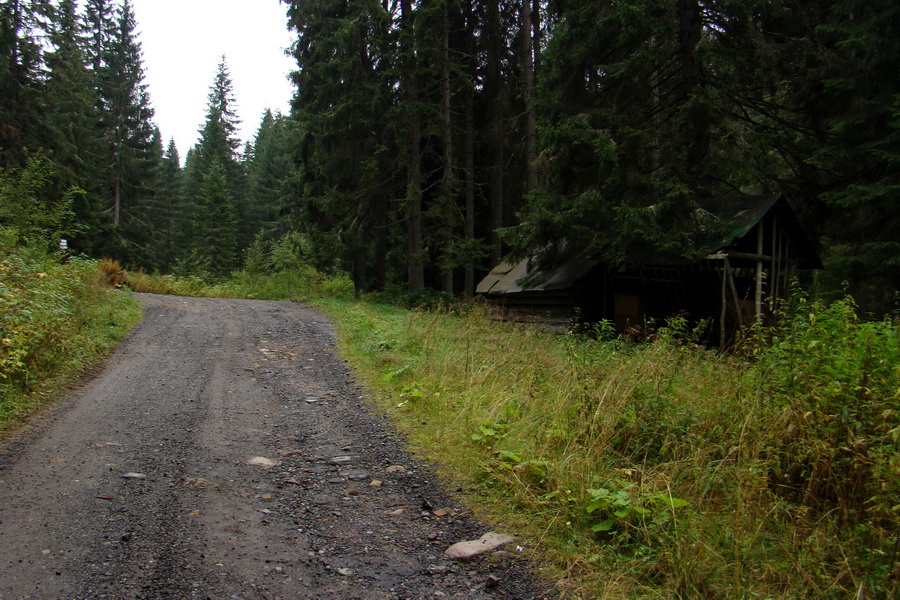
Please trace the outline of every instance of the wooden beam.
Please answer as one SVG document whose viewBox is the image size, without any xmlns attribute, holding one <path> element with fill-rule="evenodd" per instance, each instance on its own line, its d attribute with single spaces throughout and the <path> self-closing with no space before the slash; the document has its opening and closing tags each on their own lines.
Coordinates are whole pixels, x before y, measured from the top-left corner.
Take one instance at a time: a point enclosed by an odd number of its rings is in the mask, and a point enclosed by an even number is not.
<svg viewBox="0 0 900 600">
<path fill-rule="evenodd" d="M 756 315 L 757 319 L 761 319 L 763 312 L 763 286 L 764 272 L 763 261 L 758 259 L 756 266 L 756 278 L 755 301 Z M 762 257 L 764 249 L 764 228 L 765 219 L 761 219 L 758 226 L 757 243 L 757 254 Z"/>
<path fill-rule="evenodd" d="M 770 263 L 774 260 L 772 256 L 762 254 L 733 251 L 729 251 L 726 253 L 726 257 L 739 259 L 750 260 L 757 262 L 763 262 Z"/>
</svg>

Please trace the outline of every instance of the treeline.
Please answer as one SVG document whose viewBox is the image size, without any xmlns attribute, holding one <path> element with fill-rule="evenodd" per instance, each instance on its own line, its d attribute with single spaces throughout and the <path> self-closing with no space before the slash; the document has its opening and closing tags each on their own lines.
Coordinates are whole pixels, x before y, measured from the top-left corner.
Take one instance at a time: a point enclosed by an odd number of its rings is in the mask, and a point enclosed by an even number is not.
<svg viewBox="0 0 900 600">
<path fill-rule="evenodd" d="M 133 13 L 128 3 L 117 8 L 107 0 L 89 0 L 78 15 L 75 1 L 65 0 L 57 4 L 36 0 L 15 0 L 3 4 L 0 37 L 0 144 L 0 160 L 5 168 L 22 167 L 32 161 L 46 162 L 53 171 L 52 182 L 41 190 L 48 202 L 70 192 L 80 231 L 72 237 L 73 248 L 89 254 L 114 253 L 130 259 L 138 256 L 137 248 L 146 245 L 150 227 L 146 226 L 152 206 L 149 200 L 162 154 L 145 83 Z"/>
<path fill-rule="evenodd" d="M 865 309 L 890 310 L 900 281 L 900 213 L 896 209 L 900 155 L 900 6 L 888 0 L 815 2 L 755 0 L 486 0 L 284 0 L 288 25 L 296 34 L 296 90 L 290 115 L 265 115 L 254 142 L 243 147 L 236 137 L 231 85 L 224 60 L 214 80 L 200 143 L 188 152 L 182 169 L 174 144 L 165 149 L 152 121 L 129 1 L 116 8 L 107 0 L 89 0 L 78 16 L 71 1 L 16 0 L 3 6 L 0 130 L 4 165 L 21 159 L 24 148 L 41 148 L 59 174 L 58 191 L 82 189 L 76 208 L 83 231 L 72 240 L 77 249 L 152 270 L 226 274 L 250 254 L 262 269 L 267 248 L 278 239 L 320 270 L 346 269 L 360 289 L 432 287 L 470 295 L 478 278 L 503 256 L 552 251 L 564 243 L 593 250 L 612 262 L 627 262 L 632 247 L 645 245 L 687 255 L 698 228 L 696 199 L 716 196 L 784 191 L 820 243 L 829 269 L 817 281 L 824 292 L 847 282 Z"/>
<path fill-rule="evenodd" d="M 155 123 L 131 1 L 86 0 L 79 11 L 76 1 L 17 0 L 0 6 L 0 165 L 6 173 L 49 173 L 34 197 L 38 203 L 53 207 L 64 197 L 75 218 L 64 233 L 72 250 L 96 257 L 111 257 L 135 269 L 223 276 L 240 266 L 241 254 L 264 224 L 273 226 L 273 186 L 267 181 L 273 163 L 291 164 L 286 151 L 281 158 L 271 156 L 265 140 L 275 138 L 285 125 L 282 116 L 264 114 L 256 144 L 243 144 L 238 138 L 232 85 L 224 57 L 211 82 L 205 123 L 199 124 L 200 140 L 187 154 L 183 165 L 173 140 L 165 144 Z M 41 215 L 46 207 L 9 206 L 0 208 L 0 224 L 21 229 L 21 221 L 30 212 Z M 257 148 L 264 159 L 255 159 Z"/>
<path fill-rule="evenodd" d="M 868 308 L 887 309 L 900 280 L 897 206 L 900 109 L 900 6 L 891 1 L 649 0 L 616 1 L 592 0 L 349 0 L 343 2 L 300 0 L 287 3 L 291 26 L 298 34 L 293 146 L 298 170 L 292 200 L 299 223 L 339 249 L 362 281 L 371 272 L 377 285 L 404 278 L 412 290 L 423 284 L 471 293 L 473 277 L 511 251 L 521 256 L 538 249 L 551 251 L 563 243 L 592 249 L 614 263 L 628 260 L 631 248 L 648 244 L 680 254 L 690 253 L 698 198 L 784 191 L 823 246 L 829 269 L 819 284 L 836 289 L 846 279 Z"/>
</svg>

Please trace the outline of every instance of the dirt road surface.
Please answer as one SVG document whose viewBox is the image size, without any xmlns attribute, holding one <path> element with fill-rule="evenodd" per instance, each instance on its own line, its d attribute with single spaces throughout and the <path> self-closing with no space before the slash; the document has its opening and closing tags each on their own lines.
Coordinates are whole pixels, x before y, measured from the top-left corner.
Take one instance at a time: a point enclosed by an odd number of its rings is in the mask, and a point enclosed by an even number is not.
<svg viewBox="0 0 900 600">
<path fill-rule="evenodd" d="M 340 599 L 411 599 L 415 598 L 524 599 L 551 597 L 530 578 L 514 543 L 468 563 L 450 562 L 443 553 L 454 542 L 475 539 L 487 531 L 444 491 L 428 468 L 406 453 L 384 419 L 369 412 L 349 370 L 336 353 L 332 328 L 324 314 L 302 304 L 139 295 L 145 318 L 93 380 L 6 442 L 0 453 L 0 599 Z"/>
</svg>

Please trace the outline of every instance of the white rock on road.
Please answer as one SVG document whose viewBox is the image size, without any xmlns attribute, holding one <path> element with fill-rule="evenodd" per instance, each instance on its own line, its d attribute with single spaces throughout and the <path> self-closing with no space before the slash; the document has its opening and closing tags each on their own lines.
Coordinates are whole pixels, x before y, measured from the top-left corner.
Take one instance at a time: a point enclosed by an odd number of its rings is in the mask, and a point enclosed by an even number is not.
<svg viewBox="0 0 900 600">
<path fill-rule="evenodd" d="M 507 534 L 501 534 L 490 531 L 477 540 L 459 542 L 453 545 L 445 551 L 445 556 L 451 560 L 464 561 L 470 560 L 482 554 L 489 552 L 506 544 L 513 542 L 515 538 Z"/>
</svg>

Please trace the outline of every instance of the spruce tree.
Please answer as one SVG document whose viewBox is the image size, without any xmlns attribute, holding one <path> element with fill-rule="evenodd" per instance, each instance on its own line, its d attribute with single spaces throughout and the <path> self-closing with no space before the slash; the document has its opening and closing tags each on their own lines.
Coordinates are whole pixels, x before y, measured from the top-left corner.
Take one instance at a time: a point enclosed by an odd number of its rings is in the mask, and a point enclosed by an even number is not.
<svg viewBox="0 0 900 600">
<path fill-rule="evenodd" d="M 210 165 L 205 175 L 201 190 L 199 218 L 197 226 L 197 243 L 194 255 L 195 264 L 203 272 L 207 272 L 216 277 L 222 277 L 228 275 L 232 269 L 237 268 L 237 218 L 225 168 L 216 162 Z"/>
<path fill-rule="evenodd" d="M 240 122 L 235 111 L 235 102 L 233 86 L 224 55 L 219 64 L 209 91 L 206 119 L 200 131 L 200 138 L 196 148 L 197 158 L 203 172 L 217 164 L 225 170 L 230 184 L 235 187 L 239 184 L 240 168 L 239 149 L 241 145 L 237 132 Z"/>
<path fill-rule="evenodd" d="M 239 240 L 239 219 L 242 215 L 246 187 L 244 169 L 237 153 L 241 143 L 236 134 L 239 123 L 234 108 L 233 85 L 223 56 L 209 91 L 206 121 L 200 131 L 200 141 L 189 153 L 185 169 L 186 210 L 194 212 L 196 220 L 191 238 L 194 255 L 200 258 L 196 268 L 211 269 L 215 274 L 220 275 L 235 267 Z M 211 251 L 208 245 L 211 239 L 217 237 L 230 249 L 210 263 Z M 219 223 L 206 222 L 212 214 L 227 213 L 234 216 Z M 224 203 L 231 204 L 227 210 L 219 205 Z M 209 208 L 211 201 L 216 207 L 214 211 Z"/>
<path fill-rule="evenodd" d="M 181 213 L 184 209 L 181 182 L 182 173 L 179 156 L 174 140 L 170 140 L 164 153 L 160 146 L 158 150 L 161 156 L 152 180 L 153 196 L 149 205 L 148 216 L 152 223 L 152 231 L 148 243 L 148 250 L 150 265 L 153 269 L 166 273 L 172 272 L 180 255 L 180 245 L 182 238 L 180 229 L 182 224 Z M 155 143 L 159 138 L 157 133 Z"/>
<path fill-rule="evenodd" d="M 293 150 L 299 173 L 291 181 L 293 200 L 288 207 L 295 226 L 305 227 L 326 256 L 340 255 L 345 266 L 354 265 L 359 281 L 381 252 L 360 233 L 376 231 L 398 249 L 386 255 L 395 279 L 414 289 L 440 281 L 449 290 L 451 266 L 467 266 L 466 290 L 476 281 L 479 241 L 490 241 L 493 263 L 500 260 L 511 242 L 517 256 L 540 251 L 549 258 L 564 245 L 588 250 L 618 264 L 650 250 L 696 258 L 698 236 L 723 226 L 699 208 L 699 200 L 727 195 L 783 192 L 824 237 L 831 271 L 882 303 L 897 286 L 895 201 L 898 187 L 898 7 L 887 1 L 798 2 L 669 0 L 530 2 L 526 0 L 404 0 L 387 5 L 361 0 L 339 3 L 286 1 L 291 27 L 297 31 Z"/>
<path fill-rule="evenodd" d="M 36 150 L 41 144 L 41 130 L 40 97 L 43 92 L 41 83 L 42 55 L 42 44 L 40 38 L 45 30 L 49 4 L 36 0 L 11 0 L 0 5 L 0 167 L 19 164 L 24 160 L 23 152 L 27 147 Z"/>
<path fill-rule="evenodd" d="M 297 123 L 295 154 L 299 169 L 294 183 L 296 226 L 301 227 L 323 247 L 335 250 L 323 252 L 323 267 L 334 268 L 335 251 L 341 260 L 340 266 L 353 272 L 357 289 L 365 289 L 373 265 L 376 275 L 376 285 L 384 285 L 387 256 L 387 222 L 396 164 L 386 118 L 391 106 L 392 83 L 387 74 L 390 17 L 379 2 L 372 0 L 353 0 L 339 6 L 329 2 L 287 2 L 290 26 L 300 34 L 293 51 L 299 66 L 294 78 L 298 89 L 293 101 L 293 116 Z"/>
<path fill-rule="evenodd" d="M 289 121 L 282 115 L 266 110 L 253 143 L 251 155 L 247 161 L 248 186 L 246 220 L 249 230 L 254 238 L 261 231 L 266 239 L 270 239 L 277 234 L 286 232 L 278 228 L 278 216 L 280 211 L 286 204 L 288 192 L 287 185 L 289 180 L 295 173 L 295 167 L 291 158 Z"/>
<path fill-rule="evenodd" d="M 84 252 L 93 252 L 100 240 L 104 222 L 97 183 L 102 177 L 101 163 L 102 143 L 96 127 L 99 117 L 97 110 L 98 99 L 91 74 L 85 63 L 81 22 L 78 17 L 74 0 L 63 0 L 56 11 L 50 31 L 52 50 L 45 55 L 46 72 L 45 93 L 41 96 L 44 121 L 43 146 L 55 172 L 54 194 L 61 194 L 73 187 L 84 191 L 74 196 L 74 210 L 82 229 L 81 233 L 69 242 L 71 248 Z"/>
<path fill-rule="evenodd" d="M 828 246 L 825 252 L 826 266 L 824 282 L 836 292 L 846 281 L 863 310 L 881 314 L 897 308 L 897 291 L 900 287 L 900 212 L 896 209 L 900 198 L 900 15 L 900 6 L 887 0 L 846 0 L 830 2 L 806 37 L 814 50 L 812 69 L 807 68 L 802 79 L 785 79 L 790 102 L 788 109 L 801 116 L 802 145 L 793 138 L 787 160 L 792 169 L 803 174 L 803 181 L 791 182 L 796 195 L 806 195 L 807 204 Z"/>
<path fill-rule="evenodd" d="M 689 256 L 695 247 L 691 239 L 703 223 L 694 223 L 696 200 L 713 194 L 707 170 L 710 163 L 710 134 L 720 117 L 710 103 L 712 77 L 699 59 L 704 38 L 697 0 L 669 0 L 662 2 L 575 2 L 557 5 L 534 106 L 541 116 L 541 147 L 545 177 L 516 232 L 523 236 L 516 243 L 529 251 L 562 243 L 593 251 L 614 262 L 626 262 L 636 249 L 649 247 L 677 255 Z"/>
<path fill-rule="evenodd" d="M 84 48 L 85 59 L 95 75 L 101 72 L 107 59 L 107 55 L 115 37 L 116 21 L 116 9 L 113 0 L 86 0 L 83 19 L 86 36 L 86 42 Z"/>
<path fill-rule="evenodd" d="M 156 167 L 153 150 L 153 111 L 144 77 L 140 43 L 135 34 L 136 25 L 130 1 L 126 0 L 115 15 L 113 30 L 95 32 L 101 45 L 92 50 L 91 58 L 94 62 L 94 76 L 99 95 L 99 108 L 106 155 L 104 162 L 105 172 L 103 195 L 113 225 L 113 237 L 109 242 L 108 250 L 124 261 L 141 261 L 145 256 L 149 223 L 139 218 L 150 194 L 148 184 Z M 92 14 L 100 27 L 109 27 L 109 20 L 101 17 L 108 13 L 108 6 L 101 0 L 92 0 L 88 5 L 89 18 Z"/>
</svg>

